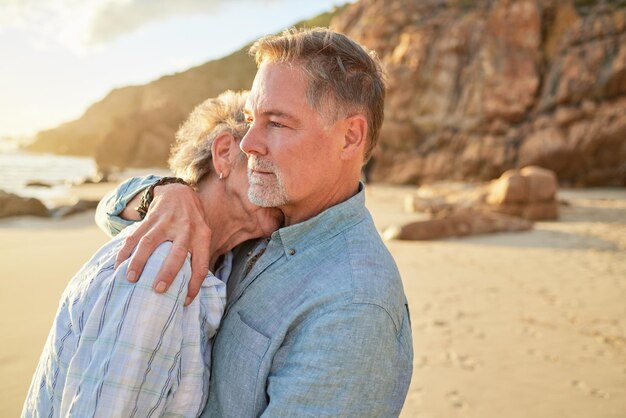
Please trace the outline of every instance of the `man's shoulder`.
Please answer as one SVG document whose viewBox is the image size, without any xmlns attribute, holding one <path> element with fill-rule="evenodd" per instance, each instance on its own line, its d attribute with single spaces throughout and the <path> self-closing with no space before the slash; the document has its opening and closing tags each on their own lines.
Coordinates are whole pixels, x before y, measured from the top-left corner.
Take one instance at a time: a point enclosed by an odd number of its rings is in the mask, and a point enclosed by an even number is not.
<svg viewBox="0 0 626 418">
<path fill-rule="evenodd" d="M 397 331 L 401 330 L 404 319 L 407 301 L 399 271 L 393 258 L 375 227 L 370 217 L 343 231 L 334 238 L 332 243 L 325 248 L 326 257 L 319 257 L 321 283 L 315 286 L 319 288 L 323 286 L 327 302 L 318 306 L 322 311 L 350 308 L 360 305 L 369 305 L 369 309 L 361 310 L 362 313 L 368 312 L 373 314 L 377 311 L 384 311 L 392 321 Z"/>
<path fill-rule="evenodd" d="M 355 302 L 371 302 L 383 305 L 390 303 L 403 303 L 404 295 L 400 274 L 394 259 L 380 236 L 372 221 L 361 223 L 346 231 L 344 235 L 346 254 L 350 263 L 353 290 Z"/>
<path fill-rule="evenodd" d="M 405 298 L 400 275 L 394 260 L 384 243 L 370 218 L 362 221 L 345 230 L 334 238 L 332 243 L 326 246 L 322 253 L 327 253 L 321 262 L 325 271 L 323 281 L 333 283 L 327 290 L 341 295 L 348 303 L 369 303 L 376 304 L 386 307 L 390 305 L 399 306 L 404 303 Z"/>
<path fill-rule="evenodd" d="M 343 242 L 337 243 L 344 246 L 344 252 L 350 261 L 350 265 L 354 273 L 372 275 L 377 273 L 389 275 L 396 275 L 399 277 L 398 269 L 392 256 L 382 239 L 375 226 L 370 216 L 362 221 L 343 231 L 339 237 Z M 367 265 L 367 269 L 363 268 Z"/>
</svg>

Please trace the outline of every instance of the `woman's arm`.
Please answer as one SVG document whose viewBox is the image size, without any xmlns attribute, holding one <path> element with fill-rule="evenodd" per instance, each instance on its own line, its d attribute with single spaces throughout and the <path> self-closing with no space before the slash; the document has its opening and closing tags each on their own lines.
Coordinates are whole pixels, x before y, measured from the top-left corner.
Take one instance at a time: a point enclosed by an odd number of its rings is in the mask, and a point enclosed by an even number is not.
<svg viewBox="0 0 626 418">
<path fill-rule="evenodd" d="M 104 232 L 110 236 L 115 236 L 126 227 L 140 220 L 138 213 L 135 216 L 131 213 L 138 204 L 137 200 L 140 200 L 141 192 L 159 180 L 159 176 L 150 175 L 142 177 L 133 177 L 120 184 L 117 188 L 105 195 L 98 205 L 95 216 L 95 222 Z"/>
<path fill-rule="evenodd" d="M 196 297 L 209 266 L 209 245 L 211 232 L 205 220 L 201 202 L 193 189 L 187 186 L 175 183 L 159 186 L 154 189 L 154 198 L 147 215 L 139 228 L 127 238 L 117 257 L 118 265 L 134 253 L 129 263 L 127 278 L 133 283 L 141 274 L 148 258 L 160 244 L 169 240 L 174 244 L 160 272 L 155 278 L 153 288 L 160 293 L 166 291 L 180 269 L 188 252 L 192 253 L 192 276 L 187 294 L 186 303 L 190 302 Z M 96 223 L 108 234 L 115 235 L 123 229 L 137 221 L 137 215 L 132 216 L 141 192 L 159 180 L 158 176 L 150 175 L 143 177 L 135 177 L 127 180 L 102 199 L 96 211 Z"/>
</svg>

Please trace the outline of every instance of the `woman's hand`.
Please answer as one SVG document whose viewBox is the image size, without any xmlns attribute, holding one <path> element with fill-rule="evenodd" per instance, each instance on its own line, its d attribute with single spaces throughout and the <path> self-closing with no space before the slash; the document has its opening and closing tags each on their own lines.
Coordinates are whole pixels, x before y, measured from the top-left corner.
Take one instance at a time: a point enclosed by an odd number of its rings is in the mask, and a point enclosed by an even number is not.
<svg viewBox="0 0 626 418">
<path fill-rule="evenodd" d="M 202 205 L 196 193 L 191 187 L 180 184 L 168 184 L 159 186 L 154 189 L 154 199 L 151 204 L 147 215 L 141 224 L 125 241 L 116 258 L 116 267 L 129 257 L 135 249 L 128 268 L 127 279 L 132 282 L 137 281 L 149 257 L 162 242 L 169 241 L 173 243 L 171 250 L 153 284 L 154 290 L 159 293 L 165 292 L 173 281 L 184 262 L 188 252 L 191 252 L 192 276 L 190 282 L 185 305 L 189 304 L 197 295 L 203 281 L 209 270 L 209 250 L 211 231 L 206 222 Z"/>
</svg>

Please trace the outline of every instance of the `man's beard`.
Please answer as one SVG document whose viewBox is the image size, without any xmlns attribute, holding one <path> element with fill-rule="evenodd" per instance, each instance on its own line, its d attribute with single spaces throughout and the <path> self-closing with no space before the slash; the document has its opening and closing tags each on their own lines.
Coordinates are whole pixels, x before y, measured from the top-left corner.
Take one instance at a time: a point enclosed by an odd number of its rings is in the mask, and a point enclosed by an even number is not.
<svg viewBox="0 0 626 418">
<path fill-rule="evenodd" d="M 276 207 L 284 205 L 288 202 L 288 195 L 281 175 L 277 167 L 270 161 L 259 159 L 251 155 L 248 160 L 248 177 L 249 183 L 248 198 L 252 203 L 262 207 Z M 252 174 L 252 170 L 257 170 L 272 174 L 260 176 Z"/>
</svg>

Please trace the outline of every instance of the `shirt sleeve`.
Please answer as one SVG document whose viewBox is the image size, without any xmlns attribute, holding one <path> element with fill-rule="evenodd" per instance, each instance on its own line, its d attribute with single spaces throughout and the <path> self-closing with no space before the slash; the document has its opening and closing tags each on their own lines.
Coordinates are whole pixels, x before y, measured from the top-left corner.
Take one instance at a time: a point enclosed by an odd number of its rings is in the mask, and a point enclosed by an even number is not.
<svg viewBox="0 0 626 418">
<path fill-rule="evenodd" d="M 110 273 L 114 277 L 98 290 L 97 295 L 90 301 L 91 311 L 86 318 L 77 318 L 80 335 L 80 342 L 68 367 L 66 382 L 62 397 L 61 416 L 83 417 L 136 416 L 140 417 L 159 416 L 166 412 L 179 416 L 197 416 L 203 407 L 208 395 L 210 351 L 210 338 L 215 334 L 222 310 L 214 323 L 207 323 L 206 313 L 198 299 L 187 307 L 183 306 L 191 273 L 188 259 L 165 294 L 158 294 L 151 289 L 153 281 L 172 245 L 168 242 L 158 247 L 149 260 L 137 284 L 126 281 L 127 261 Z M 99 274 L 107 274 L 105 269 Z"/>
<path fill-rule="evenodd" d="M 153 175 L 148 175 L 141 177 L 133 177 L 120 184 L 117 188 L 105 195 L 98 205 L 95 216 L 95 222 L 104 232 L 110 236 L 115 236 L 126 227 L 136 222 L 123 219 L 119 216 L 130 201 L 139 193 L 158 181 L 162 177 Z"/>
<path fill-rule="evenodd" d="M 274 363 L 268 379 L 267 392 L 269 403 L 262 417 L 277 417 L 311 416 L 320 417 L 353 416 L 364 417 L 391 417 L 399 415 L 412 371 L 412 352 L 410 346 L 410 330 L 407 319 L 398 331 L 388 313 L 378 305 L 361 303 L 345 305 L 307 321 L 289 336 L 274 358 Z"/>
</svg>

